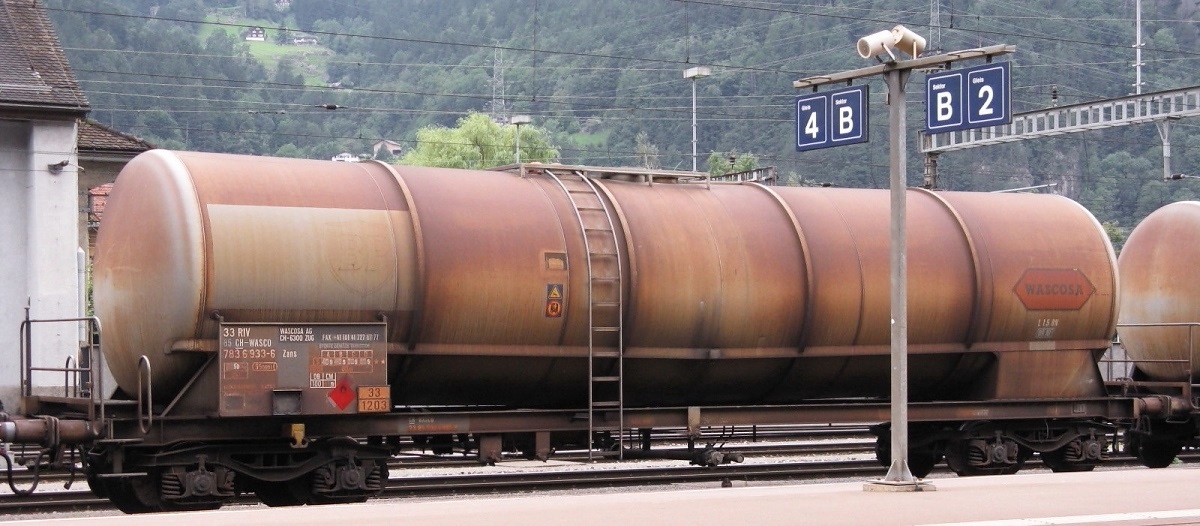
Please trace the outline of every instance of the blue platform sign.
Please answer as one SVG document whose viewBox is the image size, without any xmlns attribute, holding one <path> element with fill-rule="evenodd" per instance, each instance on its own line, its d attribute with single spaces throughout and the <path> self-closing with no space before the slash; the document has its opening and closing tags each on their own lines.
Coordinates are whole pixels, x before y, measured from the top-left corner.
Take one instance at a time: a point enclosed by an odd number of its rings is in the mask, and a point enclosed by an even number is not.
<svg viewBox="0 0 1200 526">
<path fill-rule="evenodd" d="M 925 132 L 930 133 L 941 133 L 1011 123 L 1011 82 L 1009 62 L 999 62 L 958 70 L 954 70 L 928 75 L 926 79 L 926 121 Z"/>
<path fill-rule="evenodd" d="M 796 101 L 796 151 L 802 151 L 867 142 L 869 121 L 866 106 L 869 91 L 865 84 L 834 91 L 798 97 Z"/>
</svg>

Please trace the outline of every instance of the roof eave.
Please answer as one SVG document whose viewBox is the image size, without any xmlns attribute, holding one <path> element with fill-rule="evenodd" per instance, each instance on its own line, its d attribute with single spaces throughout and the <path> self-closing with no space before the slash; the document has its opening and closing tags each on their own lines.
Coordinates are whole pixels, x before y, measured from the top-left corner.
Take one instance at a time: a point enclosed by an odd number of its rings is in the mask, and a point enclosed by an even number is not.
<svg viewBox="0 0 1200 526">
<path fill-rule="evenodd" d="M 90 112 L 90 106 L 86 105 L 78 106 L 70 106 L 54 104 L 26 103 L 17 103 L 9 101 L 0 101 L 0 118 L 12 119 L 47 120 L 67 120 L 83 118 Z"/>
</svg>

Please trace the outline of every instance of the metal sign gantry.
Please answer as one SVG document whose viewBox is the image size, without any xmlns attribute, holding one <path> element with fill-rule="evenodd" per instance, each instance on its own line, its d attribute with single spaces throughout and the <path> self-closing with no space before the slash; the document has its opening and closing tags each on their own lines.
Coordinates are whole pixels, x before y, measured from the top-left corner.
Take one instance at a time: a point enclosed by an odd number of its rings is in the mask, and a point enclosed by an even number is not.
<svg viewBox="0 0 1200 526">
<path fill-rule="evenodd" d="M 922 152 L 926 154 L 925 183 L 927 187 L 936 186 L 936 155 L 946 152 L 1043 137 L 1151 122 L 1156 124 L 1163 143 L 1164 178 L 1170 178 L 1170 125 L 1173 120 L 1200 115 L 1200 86 L 1185 88 L 1032 111 L 1013 115 L 1011 123 L 975 129 L 932 134 L 921 132 Z"/>
<path fill-rule="evenodd" d="M 958 61 L 979 58 L 988 59 L 1015 51 L 1015 46 L 997 45 L 905 60 L 893 60 L 870 67 L 801 79 L 792 82 L 795 88 L 816 90 L 819 86 L 882 75 L 887 85 L 890 207 L 889 279 L 891 324 L 890 352 L 891 364 L 890 395 L 891 417 L 891 467 L 879 485 L 915 489 L 930 486 L 914 478 L 908 465 L 908 406 L 907 352 L 908 338 L 907 317 L 906 192 L 907 157 L 906 134 L 905 85 L 912 71 L 945 66 Z M 798 130 L 801 122 L 806 120 L 803 114 L 797 113 Z M 819 124 L 819 116 L 811 122 Z"/>
</svg>

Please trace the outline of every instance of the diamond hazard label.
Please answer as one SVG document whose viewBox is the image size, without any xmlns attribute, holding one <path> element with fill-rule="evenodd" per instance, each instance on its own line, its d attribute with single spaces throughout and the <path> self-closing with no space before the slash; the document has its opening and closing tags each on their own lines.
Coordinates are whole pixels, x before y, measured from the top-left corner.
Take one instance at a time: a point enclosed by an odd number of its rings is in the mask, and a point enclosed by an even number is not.
<svg viewBox="0 0 1200 526">
<path fill-rule="evenodd" d="M 356 394 L 347 377 L 344 376 L 339 378 L 334 388 L 330 390 L 327 396 L 331 403 L 340 410 L 344 410 L 355 400 Z"/>
<path fill-rule="evenodd" d="M 1032 268 L 1026 270 L 1013 288 L 1015 294 L 1028 310 L 1080 310 L 1096 291 L 1095 287 L 1079 269 Z"/>
</svg>

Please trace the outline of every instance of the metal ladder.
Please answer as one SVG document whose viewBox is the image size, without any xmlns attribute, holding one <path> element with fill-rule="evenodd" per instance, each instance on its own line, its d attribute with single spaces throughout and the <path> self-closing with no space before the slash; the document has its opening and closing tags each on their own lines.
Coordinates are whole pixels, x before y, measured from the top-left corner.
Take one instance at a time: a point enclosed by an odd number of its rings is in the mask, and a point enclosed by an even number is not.
<svg viewBox="0 0 1200 526">
<path fill-rule="evenodd" d="M 588 441 L 592 440 L 596 432 L 616 432 L 617 450 L 601 452 L 600 455 L 622 458 L 625 447 L 623 352 L 624 348 L 623 327 L 623 286 L 620 262 L 620 241 L 617 237 L 611 211 L 596 183 L 579 171 L 568 171 L 560 175 L 548 169 L 544 172 L 555 180 L 567 195 L 574 209 L 582 232 L 587 259 L 588 295 Z M 610 421 L 606 416 L 615 410 L 617 417 L 616 422 Z M 595 449 L 589 445 L 589 461 L 593 460 Z"/>
</svg>

